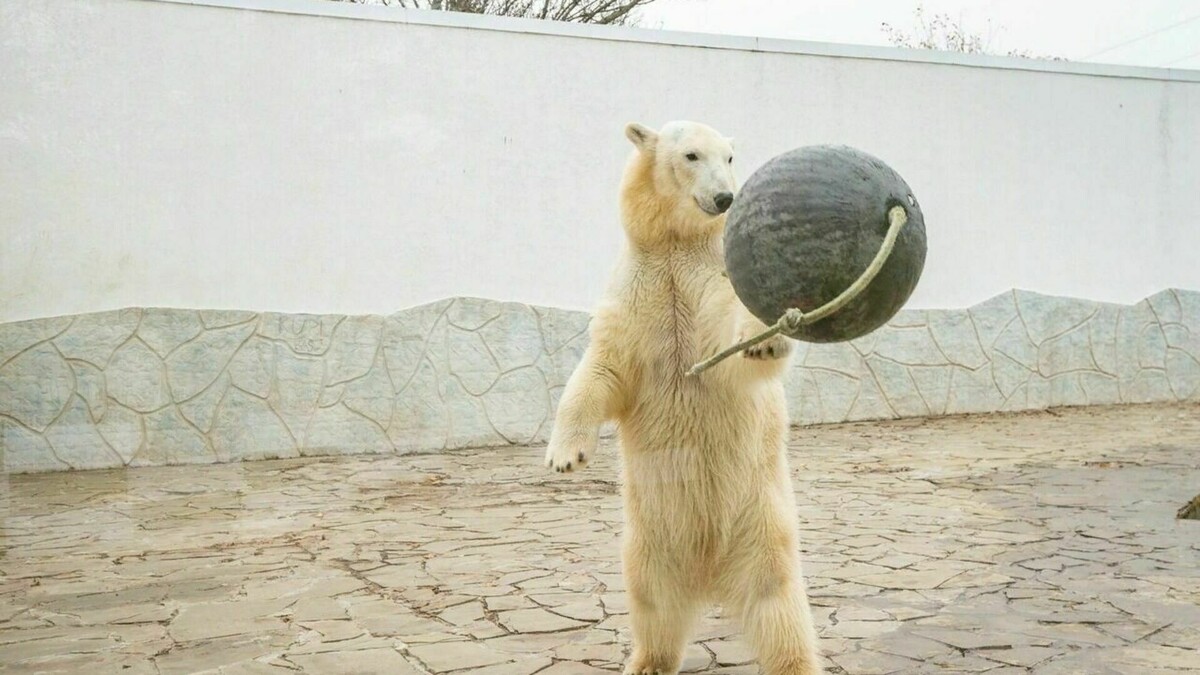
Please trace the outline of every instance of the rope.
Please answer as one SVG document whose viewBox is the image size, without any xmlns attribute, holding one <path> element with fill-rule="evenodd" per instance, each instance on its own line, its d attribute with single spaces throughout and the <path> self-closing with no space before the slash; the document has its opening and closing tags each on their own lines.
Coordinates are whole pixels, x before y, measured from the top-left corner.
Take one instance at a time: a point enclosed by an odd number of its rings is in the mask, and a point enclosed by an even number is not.
<svg viewBox="0 0 1200 675">
<path fill-rule="evenodd" d="M 778 321 L 764 332 L 740 342 L 693 366 L 688 372 L 687 376 L 696 376 L 727 358 L 781 333 L 790 337 L 797 333 L 802 326 L 815 323 L 837 312 L 863 292 L 880 271 L 890 255 L 900 231 L 907 222 L 907 214 L 902 206 L 896 205 L 888 211 L 889 228 L 878 252 L 864 272 L 846 289 L 834 299 L 811 312 L 805 313 L 795 308 L 788 309 Z"/>
</svg>

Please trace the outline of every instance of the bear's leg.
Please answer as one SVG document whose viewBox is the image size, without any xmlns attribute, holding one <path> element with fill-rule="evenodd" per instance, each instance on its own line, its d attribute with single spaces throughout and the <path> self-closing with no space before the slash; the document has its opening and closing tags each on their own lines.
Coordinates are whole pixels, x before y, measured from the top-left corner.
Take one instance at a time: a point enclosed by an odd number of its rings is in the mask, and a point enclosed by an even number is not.
<svg viewBox="0 0 1200 675">
<path fill-rule="evenodd" d="M 680 575 L 678 566 L 668 564 L 641 545 L 631 543 L 626 545 L 623 559 L 630 604 L 630 614 L 633 636 L 633 652 L 624 671 L 626 675 L 673 675 L 678 672 L 686 642 L 699 610 L 699 603 L 695 592 L 687 587 Z"/>
<path fill-rule="evenodd" d="M 722 594 L 728 606 L 737 610 L 741 617 L 746 636 L 756 652 L 760 666 L 766 675 L 818 675 L 823 671 L 816 633 L 800 568 L 796 536 L 785 516 L 790 511 L 778 503 L 760 504 L 759 517 L 765 517 L 760 527 L 747 529 L 737 542 L 728 566 L 722 572 Z"/>
<path fill-rule="evenodd" d="M 612 417 L 619 403 L 618 396 L 619 385 L 613 370 L 604 356 L 594 345 L 589 347 L 569 379 L 559 404 L 545 456 L 545 465 L 559 472 L 570 472 L 586 465 L 598 443 L 601 424 Z"/>
<path fill-rule="evenodd" d="M 747 636 L 755 648 L 760 666 L 766 675 L 817 675 L 822 672 L 816 635 L 805 590 L 800 579 L 789 581 L 778 577 L 777 586 L 746 598 L 742 615 Z"/>
</svg>

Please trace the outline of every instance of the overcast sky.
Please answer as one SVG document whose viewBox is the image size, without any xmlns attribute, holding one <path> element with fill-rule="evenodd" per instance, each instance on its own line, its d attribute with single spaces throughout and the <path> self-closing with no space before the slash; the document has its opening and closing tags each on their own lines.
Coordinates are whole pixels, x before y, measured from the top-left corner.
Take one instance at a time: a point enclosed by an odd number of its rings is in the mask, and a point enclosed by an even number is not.
<svg viewBox="0 0 1200 675">
<path fill-rule="evenodd" d="M 926 14 L 944 13 L 960 19 L 969 30 L 990 37 L 992 50 L 999 52 L 1015 49 L 1076 60 L 1148 66 L 1200 69 L 1200 0 L 925 0 Z M 889 45 L 880 25 L 883 21 L 905 29 L 914 26 L 914 0 L 659 0 L 643 12 L 642 26 L 674 30 L 845 43 Z"/>
</svg>

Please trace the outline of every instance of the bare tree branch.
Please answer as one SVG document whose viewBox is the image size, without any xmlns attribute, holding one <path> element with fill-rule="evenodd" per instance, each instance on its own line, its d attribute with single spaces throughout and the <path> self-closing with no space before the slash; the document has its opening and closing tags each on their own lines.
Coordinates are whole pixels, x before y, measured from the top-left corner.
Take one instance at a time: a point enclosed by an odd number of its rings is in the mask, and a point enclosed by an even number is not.
<svg viewBox="0 0 1200 675">
<path fill-rule="evenodd" d="M 982 54 L 1002 53 L 1007 56 L 1053 60 L 1066 60 L 1060 57 L 1034 55 L 1026 50 L 1010 50 L 1006 52 L 998 52 L 992 48 L 993 36 L 993 28 L 989 20 L 986 35 L 973 32 L 964 25 L 961 19 L 955 19 L 946 14 L 936 14 L 931 17 L 927 17 L 923 6 L 918 5 L 914 13 L 915 25 L 911 30 L 903 30 L 885 22 L 881 24 L 881 29 L 894 46 L 909 48 Z"/>
<path fill-rule="evenodd" d="M 555 20 L 568 22 L 619 25 L 635 25 L 638 21 L 637 10 L 651 4 L 657 0 L 333 0 L 355 4 L 393 6 L 416 9 L 425 9 Z"/>
</svg>

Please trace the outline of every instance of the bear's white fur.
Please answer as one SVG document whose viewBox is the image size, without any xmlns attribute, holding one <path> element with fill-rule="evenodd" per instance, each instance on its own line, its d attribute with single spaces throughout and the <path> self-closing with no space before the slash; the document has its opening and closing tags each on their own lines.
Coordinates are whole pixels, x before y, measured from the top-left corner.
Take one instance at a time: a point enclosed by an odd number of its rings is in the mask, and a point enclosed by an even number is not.
<svg viewBox="0 0 1200 675">
<path fill-rule="evenodd" d="M 685 374 L 694 363 L 766 328 L 739 303 L 723 270 L 722 236 L 728 200 L 736 190 L 731 141 L 703 124 L 673 121 L 657 132 L 632 123 L 625 132 L 637 148 L 626 169 L 621 190 L 621 211 L 628 244 L 589 329 L 590 344 L 564 390 L 547 451 L 546 464 L 561 472 L 584 466 L 597 445 L 601 423 L 616 420 L 621 448 L 625 515 L 623 558 L 635 647 L 625 673 L 676 673 L 694 620 L 706 602 L 719 602 L 738 616 L 766 674 L 811 674 L 821 672 L 817 642 L 800 567 L 796 511 L 785 446 L 789 426 L 781 377 L 787 365 L 791 341 L 778 336 L 693 378 Z"/>
</svg>

